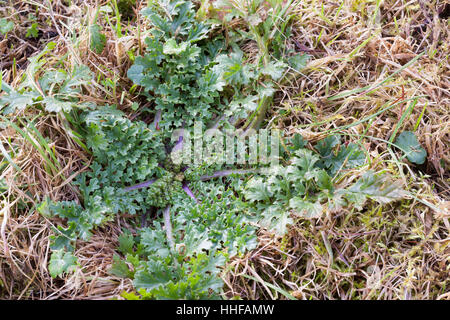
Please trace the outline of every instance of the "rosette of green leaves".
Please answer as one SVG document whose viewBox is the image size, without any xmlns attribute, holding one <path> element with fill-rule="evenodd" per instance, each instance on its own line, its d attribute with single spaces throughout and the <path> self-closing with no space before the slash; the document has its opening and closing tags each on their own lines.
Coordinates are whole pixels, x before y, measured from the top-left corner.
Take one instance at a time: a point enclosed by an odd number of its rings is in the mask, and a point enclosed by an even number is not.
<svg viewBox="0 0 450 320">
<path fill-rule="evenodd" d="M 143 10 L 142 14 L 148 18 L 152 25 L 152 36 L 145 39 L 146 47 L 146 55 L 136 58 L 134 64 L 128 71 L 128 76 L 134 83 L 144 87 L 149 100 L 155 103 L 155 110 L 161 110 L 160 127 L 169 131 L 182 126 L 191 127 L 195 120 L 206 123 L 219 115 L 223 107 L 220 102 L 219 93 L 222 89 L 223 84 L 216 73 L 212 72 L 213 62 L 222 45 L 221 41 L 210 41 L 206 44 L 201 44 L 201 40 L 206 38 L 210 29 L 206 23 L 196 21 L 192 2 L 179 0 L 158 2 Z"/>
<path fill-rule="evenodd" d="M 132 278 L 135 286 L 140 295 L 130 294 L 124 296 L 129 299 L 211 299 L 218 298 L 223 284 L 220 275 L 227 260 L 233 256 L 242 254 L 246 251 L 255 248 L 257 244 L 256 231 L 249 223 L 249 218 L 242 210 L 242 201 L 234 195 L 234 191 L 214 182 L 194 182 L 191 187 L 202 201 L 199 205 L 191 198 L 179 193 L 174 200 L 171 210 L 171 222 L 175 246 L 171 246 L 166 236 L 165 226 L 162 218 L 156 219 L 151 227 L 143 229 L 136 238 L 129 234 L 122 235 L 119 240 L 121 244 L 119 249 L 125 257 L 124 261 L 116 255 L 111 271 L 114 275 Z"/>
<path fill-rule="evenodd" d="M 127 186 L 169 174 L 158 165 L 165 158 L 165 149 L 159 133 L 142 122 L 133 122 L 116 113 L 106 113 L 95 111 L 84 116 L 84 122 L 86 126 L 86 137 L 87 145 L 93 153 L 93 160 L 89 170 L 80 174 L 76 179 L 75 183 L 79 188 L 81 195 L 82 205 L 75 201 L 67 201 L 54 203 L 48 200 L 44 201 L 40 206 L 39 211 L 49 218 L 57 216 L 66 220 L 68 227 L 64 228 L 60 226 L 55 230 L 56 235 L 52 237 L 51 248 L 55 250 L 73 251 L 76 239 L 89 240 L 92 229 L 112 219 L 117 213 L 126 213 L 133 214 L 145 212 L 154 198 L 152 194 L 147 194 L 138 190 L 126 190 Z M 65 271 L 70 268 L 59 269 Z M 62 273 L 54 273 L 51 275 L 57 275 Z"/>
<path fill-rule="evenodd" d="M 365 202 L 369 199 L 385 204 L 403 197 L 404 193 L 400 184 L 391 181 L 387 175 L 366 171 L 358 181 L 346 188 L 339 187 L 336 182 L 342 171 L 364 165 L 365 160 L 363 152 L 354 144 L 342 145 L 337 137 L 330 137 L 321 141 L 316 145 L 317 153 L 308 149 L 301 147 L 294 151 L 287 166 L 281 165 L 268 168 L 263 175 L 258 175 L 249 180 L 245 187 L 244 192 L 245 199 L 249 201 L 249 209 L 254 215 L 260 225 L 280 235 L 284 235 L 288 231 L 287 226 L 294 223 L 294 218 L 319 218 L 326 210 L 338 210 L 344 207 L 353 207 L 361 211 Z"/>
</svg>

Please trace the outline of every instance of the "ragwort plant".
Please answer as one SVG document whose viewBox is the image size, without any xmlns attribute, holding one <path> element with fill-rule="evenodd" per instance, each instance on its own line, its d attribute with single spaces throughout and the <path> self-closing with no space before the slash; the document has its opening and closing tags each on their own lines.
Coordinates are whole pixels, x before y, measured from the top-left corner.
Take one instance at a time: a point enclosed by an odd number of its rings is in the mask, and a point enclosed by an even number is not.
<svg viewBox="0 0 450 320">
<path fill-rule="evenodd" d="M 222 40 L 205 41 L 210 31 L 210 25 L 195 20 L 195 11 L 192 1 L 163 1 L 157 3 L 153 3 L 151 7 L 144 9 L 141 13 L 148 18 L 152 25 L 152 36 L 145 39 L 147 47 L 145 56 L 137 57 L 134 64 L 128 71 L 128 77 L 137 84 L 144 87 L 147 98 L 154 103 L 154 108 L 160 116 L 159 126 L 170 134 L 171 130 L 185 126 L 192 127 L 195 120 L 206 123 L 220 114 L 224 107 L 220 102 L 219 93 L 222 89 L 223 84 L 216 73 L 212 71 L 213 62 L 224 44 Z"/>
<path fill-rule="evenodd" d="M 219 268 L 228 258 L 254 248 L 256 244 L 255 228 L 248 225 L 247 214 L 239 212 L 241 200 L 235 195 L 236 191 L 223 184 L 211 182 L 192 181 L 193 192 L 188 186 L 181 170 L 167 163 L 161 133 L 139 121 L 133 122 L 114 112 L 89 112 L 84 118 L 87 145 L 92 150 L 94 158 L 89 171 L 79 175 L 76 182 L 83 200 L 83 206 L 74 201 L 57 202 L 45 201 L 39 206 L 39 211 L 48 218 L 57 216 L 66 219 L 68 228 L 59 226 L 51 240 L 52 257 L 49 266 L 50 275 L 55 276 L 72 270 L 75 265 L 74 248 L 77 239 L 89 240 L 92 229 L 110 220 L 120 212 L 143 215 L 154 208 L 161 217 L 154 220 L 151 227 L 143 228 L 136 240 L 136 250 L 132 250 L 135 239 L 128 239 L 129 245 L 121 244 L 122 248 L 126 246 L 126 261 L 133 265 L 133 271 L 128 270 L 125 263 L 117 258 L 111 272 L 117 275 L 133 277 L 136 288 L 148 290 L 145 297 L 164 298 L 197 298 L 216 297 L 220 287 Z M 175 217 L 170 219 L 170 212 L 177 212 Z"/>
<path fill-rule="evenodd" d="M 220 279 L 221 269 L 230 258 L 255 248 L 257 243 L 255 224 L 273 231 L 279 235 L 284 235 L 296 218 L 319 218 L 327 204 L 329 208 L 346 207 L 353 204 L 360 208 L 369 197 L 384 203 L 399 197 L 398 189 L 395 185 L 386 186 L 384 177 L 369 172 L 349 188 L 341 189 L 334 187 L 330 173 L 336 174 L 333 168 L 338 165 L 348 168 L 365 164 L 362 151 L 351 145 L 345 146 L 325 140 L 315 146 L 323 153 L 312 151 L 304 148 L 304 143 L 290 146 L 293 156 L 285 155 L 287 165 L 271 168 L 261 175 L 255 175 L 242 186 L 237 176 L 229 177 L 235 171 L 225 170 L 212 175 L 204 175 L 203 167 L 184 170 L 167 160 L 160 132 L 140 121 L 132 122 L 116 112 L 106 110 L 89 112 L 84 118 L 87 144 L 93 152 L 94 159 L 89 172 L 80 174 L 76 182 L 82 194 L 83 206 L 74 201 L 53 203 L 47 200 L 39 208 L 40 212 L 48 217 L 58 216 L 67 220 L 67 229 L 59 226 L 52 238 L 51 247 L 54 251 L 48 268 L 54 277 L 70 271 L 77 265 L 73 252 L 77 239 L 89 240 L 92 229 L 114 218 L 117 213 L 124 212 L 144 216 L 148 211 L 156 210 L 157 216 L 149 227 L 137 224 L 139 231 L 136 237 L 128 233 L 121 236 L 119 250 L 125 259 L 115 256 L 111 271 L 114 275 L 132 278 L 138 294 L 124 294 L 126 298 L 187 299 L 219 298 L 223 284 Z M 343 153 L 347 161 L 343 164 Z M 217 180 L 208 182 L 214 176 Z"/>
</svg>

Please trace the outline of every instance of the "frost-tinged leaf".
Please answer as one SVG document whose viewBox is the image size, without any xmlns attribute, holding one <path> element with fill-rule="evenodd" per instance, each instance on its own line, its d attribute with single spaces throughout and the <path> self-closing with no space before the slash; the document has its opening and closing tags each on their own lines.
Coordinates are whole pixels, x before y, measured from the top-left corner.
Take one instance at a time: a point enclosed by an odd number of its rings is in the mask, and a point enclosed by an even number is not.
<svg viewBox="0 0 450 320">
<path fill-rule="evenodd" d="M 52 89 L 52 86 L 58 85 L 64 82 L 68 76 L 67 72 L 66 72 L 62 70 L 50 70 L 45 72 L 43 76 L 39 79 L 39 83 L 41 88 L 44 92 L 47 92 Z"/>
<path fill-rule="evenodd" d="M 265 83 L 263 87 L 262 85 L 257 88 L 257 91 L 260 97 L 260 98 L 269 97 L 273 96 L 273 95 L 276 91 L 273 87 L 272 83 L 268 82 L 270 83 Z"/>
<path fill-rule="evenodd" d="M 73 103 L 65 101 L 62 101 L 52 97 L 45 97 L 43 101 L 43 103 L 45 106 L 45 110 L 49 112 L 53 112 L 57 113 L 61 111 L 69 112 L 72 109 Z"/>
<path fill-rule="evenodd" d="M 250 15 L 247 19 L 247 21 L 250 25 L 255 26 L 256 26 L 262 22 L 262 20 L 258 13 L 257 13 Z"/>
<path fill-rule="evenodd" d="M 178 55 L 186 51 L 188 44 L 187 42 L 183 42 L 179 44 L 178 45 L 175 39 L 170 39 L 164 44 L 163 49 L 164 54 L 169 54 Z"/>
<path fill-rule="evenodd" d="M 208 36 L 209 29 L 210 28 L 205 25 L 201 24 L 193 28 L 189 31 L 189 35 L 187 39 L 189 42 L 193 43 L 205 38 Z"/>
<path fill-rule="evenodd" d="M 262 179 L 258 178 L 254 178 L 249 181 L 245 190 L 244 193 L 247 200 L 252 202 L 257 201 L 268 201 L 272 195 L 267 186 L 263 181 Z"/>
<path fill-rule="evenodd" d="M 74 247 L 74 244 L 77 238 L 76 231 L 76 226 L 74 222 L 70 222 L 68 228 L 64 228 L 60 226 L 58 226 L 55 232 L 60 235 L 56 236 L 50 236 L 50 248 L 53 250 L 57 250 L 64 249 L 69 251 L 73 251 Z"/>
<path fill-rule="evenodd" d="M 85 65 L 77 65 L 71 73 L 69 77 L 63 83 L 57 94 L 59 98 L 66 98 L 73 97 L 81 92 L 80 85 L 88 85 L 90 80 L 92 79 L 92 73 L 89 68 Z"/>
<path fill-rule="evenodd" d="M 249 113 L 257 109 L 258 103 L 258 96 L 255 96 L 249 95 L 245 97 L 240 97 L 236 98 L 230 103 L 229 108 L 225 113 L 230 116 L 232 116 L 240 118 L 244 118 L 248 117 Z"/>
<path fill-rule="evenodd" d="M 404 198 L 406 194 L 402 188 L 400 182 L 393 182 L 388 175 L 382 174 L 376 174 L 372 171 L 368 171 L 353 185 L 346 189 L 337 191 L 337 195 L 343 195 L 350 203 L 354 203 L 357 208 L 361 209 L 367 198 L 372 199 L 383 204 Z"/>
<path fill-rule="evenodd" d="M 22 94 L 15 91 L 12 91 L 8 94 L 0 97 L 0 107 L 3 105 L 3 112 L 4 114 L 8 114 L 13 113 L 17 110 L 22 111 L 28 106 L 32 105 L 34 103 L 34 99 L 38 96 L 33 92 L 26 92 Z"/>
<path fill-rule="evenodd" d="M 4 35 L 9 32 L 13 30 L 14 28 L 14 23 L 4 18 L 0 18 L 0 34 L 2 34 Z"/>
<path fill-rule="evenodd" d="M 307 63 L 310 58 L 310 56 L 306 54 L 298 54 L 294 56 L 293 56 L 288 59 L 289 66 L 297 71 L 300 71 L 306 67 Z"/>
<path fill-rule="evenodd" d="M 223 79 L 232 84 L 240 85 L 243 84 L 245 85 L 249 83 L 252 78 L 254 78 L 254 74 L 251 68 L 248 64 L 243 64 L 243 52 L 236 48 L 235 47 L 235 51 L 229 56 L 223 55 L 218 56 L 216 60 L 219 63 L 213 68 L 221 75 Z"/>
<path fill-rule="evenodd" d="M 259 222 L 260 225 L 266 228 L 271 231 L 275 232 L 277 235 L 282 236 L 286 234 L 288 225 L 292 225 L 294 220 L 290 217 L 291 213 L 285 208 L 275 205 L 269 207 L 262 211 L 262 218 Z"/>
<path fill-rule="evenodd" d="M 316 164 L 319 160 L 319 157 L 310 150 L 306 149 L 300 149 L 296 151 L 295 152 L 295 157 L 293 157 L 292 164 L 293 164 L 302 169 L 303 173 L 303 175 L 309 172 L 313 171 Z"/>
<path fill-rule="evenodd" d="M 408 160 L 413 163 L 418 164 L 422 164 L 426 161 L 427 154 L 426 150 L 421 146 L 416 137 L 414 133 L 410 131 L 401 132 L 395 141 L 395 145 L 404 152 Z"/>
<path fill-rule="evenodd" d="M 135 60 L 135 64 L 134 64 L 128 69 L 127 74 L 128 78 L 130 78 L 133 82 L 137 84 L 141 84 L 142 80 L 144 77 L 144 72 L 145 68 L 143 64 L 142 64 L 139 62 L 143 59 L 139 57 Z"/>
<path fill-rule="evenodd" d="M 213 244 L 209 237 L 207 230 L 202 231 L 204 232 L 199 232 L 198 228 L 192 225 L 191 225 L 186 228 L 186 234 L 183 240 L 183 244 L 185 248 L 185 255 L 191 256 L 204 250 L 210 250 Z"/>
<path fill-rule="evenodd" d="M 272 61 L 269 63 L 261 69 L 262 74 L 269 75 L 273 80 L 277 80 L 280 79 L 284 72 L 286 67 L 286 64 L 280 61 L 274 62 Z"/>
<path fill-rule="evenodd" d="M 50 275 L 54 278 L 63 275 L 64 273 L 68 273 L 74 271 L 77 265 L 77 258 L 73 254 L 69 252 L 65 252 L 64 250 L 57 250 L 52 253 L 48 268 Z"/>
<path fill-rule="evenodd" d="M 314 202 L 306 201 L 298 197 L 295 197 L 290 200 L 289 204 L 290 208 L 294 210 L 297 214 L 298 216 L 309 219 L 310 218 L 319 218 L 322 214 L 322 210 L 323 210 L 322 206 L 319 201 Z"/>
</svg>

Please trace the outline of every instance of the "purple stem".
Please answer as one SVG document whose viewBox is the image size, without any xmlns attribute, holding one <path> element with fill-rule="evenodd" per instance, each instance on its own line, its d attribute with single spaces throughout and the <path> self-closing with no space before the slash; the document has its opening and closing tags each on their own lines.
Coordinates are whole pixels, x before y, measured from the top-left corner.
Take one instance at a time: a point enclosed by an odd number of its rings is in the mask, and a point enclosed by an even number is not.
<svg viewBox="0 0 450 320">
<path fill-rule="evenodd" d="M 200 203 L 199 200 L 198 200 L 190 189 L 188 185 L 189 184 L 183 184 L 183 189 L 186 193 L 188 195 L 198 204 Z"/>
<path fill-rule="evenodd" d="M 183 146 L 183 136 L 184 135 L 180 134 L 178 141 L 177 141 L 172 150 L 172 152 L 176 152 L 180 150 L 182 150 Z"/>
<path fill-rule="evenodd" d="M 158 110 L 155 115 L 154 122 L 153 121 L 155 129 L 159 128 L 159 123 L 161 119 L 162 110 Z"/>
<path fill-rule="evenodd" d="M 152 179 L 145 182 L 134 185 L 133 186 L 127 187 L 123 190 L 127 191 L 130 191 L 138 189 L 147 187 L 154 183 L 157 179 Z"/>
<path fill-rule="evenodd" d="M 240 174 L 253 173 L 254 171 L 255 170 L 247 169 L 248 170 L 242 169 L 244 170 L 228 170 L 218 171 L 214 173 L 211 175 L 204 175 L 199 178 L 201 179 L 199 180 L 204 181 L 219 177 L 223 177 L 234 174 Z"/>
<path fill-rule="evenodd" d="M 222 115 L 217 121 L 210 129 L 218 129 L 220 122 L 225 119 L 225 115 Z"/>
</svg>

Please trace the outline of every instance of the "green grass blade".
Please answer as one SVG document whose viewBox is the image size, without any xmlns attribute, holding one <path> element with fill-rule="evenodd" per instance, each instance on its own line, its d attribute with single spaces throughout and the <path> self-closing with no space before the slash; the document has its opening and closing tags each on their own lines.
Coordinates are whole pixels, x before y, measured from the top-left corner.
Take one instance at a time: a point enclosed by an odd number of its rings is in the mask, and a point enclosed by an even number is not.
<svg viewBox="0 0 450 320">
<path fill-rule="evenodd" d="M 373 114 L 362 119 L 345 126 L 339 127 L 333 130 L 327 131 L 328 134 L 334 133 L 342 130 L 347 129 L 374 118 L 383 113 L 406 101 L 416 100 L 426 96 L 416 96 L 418 97 L 413 97 L 405 100 L 399 101 L 393 104 L 389 102 L 383 105 L 381 110 Z M 387 105 L 389 106 L 385 107 L 383 107 Z"/>
<path fill-rule="evenodd" d="M 261 282 L 261 281 L 268 287 L 276 291 L 284 296 L 290 300 L 299 300 L 297 299 L 286 291 L 278 287 L 277 287 L 270 283 L 266 282 L 262 280 L 259 280 L 254 277 L 244 274 L 242 274 L 242 276 L 251 280 L 262 283 Z"/>
<path fill-rule="evenodd" d="M 37 138 L 39 145 L 44 147 L 44 148 L 50 156 L 52 158 L 53 162 L 56 166 L 58 169 L 58 171 L 61 171 L 61 167 L 59 162 L 55 155 L 54 151 L 52 150 L 45 139 L 33 124 L 33 121 L 29 122 L 28 121 L 28 125 L 35 134 Z"/>
<path fill-rule="evenodd" d="M 52 174 L 54 175 L 58 174 L 58 170 L 52 162 L 46 155 L 45 153 L 34 140 L 34 139 L 30 137 L 30 135 L 20 128 L 14 123 L 5 117 L 0 115 L 1 118 L 6 122 L 15 130 L 37 150 L 44 160 L 47 166 L 46 170 L 48 174 Z M 50 170 L 47 169 L 50 168 Z"/>
<path fill-rule="evenodd" d="M 327 101 L 332 101 L 348 97 L 352 95 L 367 91 L 366 94 L 368 94 L 382 85 L 393 78 L 396 75 L 414 63 L 421 57 L 426 53 L 424 52 L 411 59 L 411 60 L 396 71 L 382 81 L 376 84 L 366 86 L 362 88 L 358 88 L 353 90 L 343 92 L 334 96 L 327 98 Z"/>
<path fill-rule="evenodd" d="M 0 143 L 0 150 L 2 153 L 4 157 L 18 172 L 22 173 L 22 171 L 20 167 L 14 162 L 7 151 L 4 147 L 2 143 Z"/>
<path fill-rule="evenodd" d="M 397 123 L 393 133 L 392 134 L 389 140 L 389 142 L 393 142 L 398 131 L 401 127 L 405 119 L 412 111 L 414 107 L 417 103 L 417 99 L 415 99 L 410 105 L 407 110 L 403 113 L 398 123 Z"/>
</svg>

